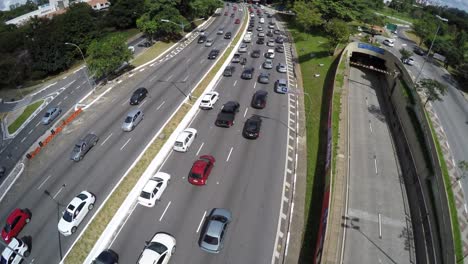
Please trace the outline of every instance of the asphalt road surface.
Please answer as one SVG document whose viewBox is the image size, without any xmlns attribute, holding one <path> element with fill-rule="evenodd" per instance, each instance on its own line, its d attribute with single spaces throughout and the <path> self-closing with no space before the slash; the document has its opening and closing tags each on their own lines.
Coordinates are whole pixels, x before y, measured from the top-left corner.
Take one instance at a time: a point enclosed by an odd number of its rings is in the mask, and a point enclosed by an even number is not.
<svg viewBox="0 0 468 264">
<path fill-rule="evenodd" d="M 411 236 L 411 224 L 405 220 L 409 212 L 405 212 L 406 204 L 406 193 L 404 184 L 401 178 L 396 154 L 393 150 L 391 135 L 381 108 L 376 90 L 386 84 L 383 77 L 377 75 L 373 72 L 351 67 L 349 86 L 349 117 L 350 167 L 346 238 L 344 248 L 344 263 L 415 263 L 407 248 L 410 244 L 406 237 Z"/>
<path fill-rule="evenodd" d="M 254 37 L 249 47 L 248 54 L 254 49 L 261 49 L 262 57 L 255 59 L 248 56 L 247 65 L 255 68 L 255 77 L 251 80 L 244 80 L 240 78 L 243 66 L 235 63 L 236 71 L 233 77 L 223 77 L 214 89 L 220 93 L 220 98 L 214 110 L 200 110 L 190 126 L 198 130 L 198 136 L 187 153 L 172 152 L 160 170 L 172 175 L 171 181 L 160 202 L 152 208 L 137 205 L 111 246 L 119 254 L 121 263 L 132 263 L 136 262 L 144 246 L 145 241 L 150 240 L 155 232 L 168 232 L 177 239 L 177 250 L 170 263 L 270 263 L 273 253 L 281 199 L 281 188 L 283 180 L 286 160 L 286 155 L 288 112 L 288 96 L 275 93 L 272 86 L 276 79 L 286 78 L 286 73 L 278 73 L 275 69 L 267 70 L 260 68 L 264 60 L 263 53 L 267 52 L 268 46 L 255 44 L 258 31 L 254 30 Z M 233 218 L 226 235 L 224 249 L 218 254 L 205 253 L 198 246 L 200 231 L 205 214 L 209 214 L 213 208 L 226 208 L 232 212 Z M 206 186 L 193 186 L 186 180 L 191 167 L 198 156 L 207 154 L 212 155 L 217 159 Z M 240 110 L 236 117 L 234 126 L 229 128 L 215 127 L 214 122 L 222 104 L 233 99 L 240 103 Z M 253 114 L 259 114 L 273 119 L 264 118 L 260 137 L 256 140 L 247 140 L 241 136 L 244 121 Z M 266 109 L 258 110 L 249 106 L 254 91 L 264 88 L 269 94 Z M 256 78 L 261 71 L 271 73 L 269 84 L 259 84 Z M 275 66 L 279 62 L 285 63 L 284 54 L 276 53 L 274 61 Z M 268 24 L 263 24 L 264 29 Z M 256 22 L 258 26 L 258 16 Z"/>
<path fill-rule="evenodd" d="M 32 220 L 20 234 L 19 237 L 32 236 L 32 250 L 30 258 L 35 263 L 57 263 L 60 259 L 59 242 L 57 236 L 57 218 L 56 203 L 43 192 L 47 189 L 57 202 L 61 203 L 60 212 L 70 202 L 72 198 L 85 189 L 94 193 L 97 197 L 96 208 L 98 207 L 149 141 L 185 97 L 175 88 L 173 82 L 187 81 L 183 84 L 176 84 L 186 93 L 201 79 L 213 62 L 206 59 L 211 49 L 203 47 L 194 42 L 186 47 L 177 55 L 165 61 L 147 67 L 121 83 L 80 116 L 60 134 L 34 159 L 28 163 L 24 172 L 3 200 L 0 210 L 1 219 L 5 219 L 14 208 L 28 208 L 33 212 Z M 100 137 L 98 144 L 78 163 L 71 161 L 69 155 L 76 141 L 91 131 Z M 127 112 L 138 106 L 145 114 L 144 120 L 131 132 L 122 132 L 121 125 Z M 230 17 L 221 16 L 215 19 L 208 29 L 209 34 L 214 34 L 219 27 L 234 31 L 237 27 Z M 149 97 L 137 106 L 130 106 L 128 101 L 135 88 L 144 86 L 149 90 Z M 66 252 L 77 236 L 75 234 L 68 237 L 61 237 L 62 253 Z M 224 49 L 230 42 L 217 35 L 214 48 Z M 81 232 L 91 215 L 89 214 L 78 229 L 77 233 Z"/>
</svg>

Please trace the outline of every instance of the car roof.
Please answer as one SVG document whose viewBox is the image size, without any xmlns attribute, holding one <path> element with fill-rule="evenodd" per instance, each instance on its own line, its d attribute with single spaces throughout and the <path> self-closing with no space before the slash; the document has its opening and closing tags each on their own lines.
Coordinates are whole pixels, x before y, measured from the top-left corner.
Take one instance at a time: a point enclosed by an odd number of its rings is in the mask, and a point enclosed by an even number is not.
<svg viewBox="0 0 468 264">
<path fill-rule="evenodd" d="M 7 222 L 12 222 L 14 218 L 15 219 L 21 212 L 21 209 L 17 208 L 13 210 L 10 214 L 7 219 Z"/>
<path fill-rule="evenodd" d="M 286 84 L 287 83 L 286 79 L 279 79 L 278 82 L 284 84 L 282 83 Z"/>
<path fill-rule="evenodd" d="M 155 179 L 156 178 L 152 178 L 144 185 L 146 186 L 144 186 L 142 191 L 146 192 L 150 192 L 149 193 L 153 191 L 156 186 L 156 185 L 160 182 Z"/>
<path fill-rule="evenodd" d="M 192 132 L 185 130 L 181 132 L 178 136 L 176 140 L 177 141 L 181 141 L 185 140 L 186 137 L 190 134 L 192 134 Z"/>
<path fill-rule="evenodd" d="M 257 90 L 255 93 L 255 95 L 266 95 L 269 93 L 267 91 L 263 90 Z"/>
<path fill-rule="evenodd" d="M 221 232 L 224 224 L 222 222 L 215 220 L 210 220 L 210 221 L 207 228 L 206 233 L 207 234 L 213 237 L 215 237 L 219 238 Z"/>
<path fill-rule="evenodd" d="M 192 169 L 191 171 L 195 173 L 202 173 L 205 168 L 207 165 L 206 161 L 199 159 L 195 161 L 192 167 Z"/>
<path fill-rule="evenodd" d="M 127 115 L 128 116 L 132 116 L 133 117 L 136 113 L 140 111 L 140 110 L 136 108 L 131 110 L 130 110 Z"/>
</svg>

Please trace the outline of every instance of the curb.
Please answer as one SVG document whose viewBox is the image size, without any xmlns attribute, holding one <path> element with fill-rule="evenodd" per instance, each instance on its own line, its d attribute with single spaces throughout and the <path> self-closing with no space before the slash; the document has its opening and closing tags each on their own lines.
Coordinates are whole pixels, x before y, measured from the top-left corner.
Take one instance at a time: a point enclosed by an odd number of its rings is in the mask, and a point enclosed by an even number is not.
<svg viewBox="0 0 468 264">
<path fill-rule="evenodd" d="M 125 220 L 129 216 L 128 212 L 131 212 L 136 205 L 137 198 L 143 186 L 156 170 L 165 160 L 171 151 L 174 143 L 179 133 L 191 122 L 193 118 L 199 111 L 198 106 L 202 98 L 201 95 L 196 101 L 177 127 L 169 137 L 156 156 L 152 161 L 128 195 L 115 214 L 85 259 L 84 263 L 91 263 L 93 258 L 106 248 L 115 236 L 118 229 L 120 229 Z M 75 240 L 70 248 L 65 254 L 63 262 L 69 254 L 75 245 L 81 238 L 88 227 L 102 209 L 111 196 L 128 174 L 139 161 L 146 151 L 153 143 L 156 139 L 182 106 L 187 103 L 188 98 L 185 98 L 176 109 L 161 128 L 154 136 L 150 142 L 135 160 L 103 202 Z M 203 93 L 213 89 L 223 72 L 225 66 L 230 63 L 230 60 L 236 51 L 241 42 L 245 31 L 244 31 L 235 47 L 231 52 L 228 57 L 206 88 Z M 191 93 L 203 82 L 205 77 L 209 74 L 226 52 L 229 46 L 227 46 L 210 68 L 207 71 L 205 75 L 193 88 Z M 240 27 L 236 34 L 239 33 Z"/>
</svg>

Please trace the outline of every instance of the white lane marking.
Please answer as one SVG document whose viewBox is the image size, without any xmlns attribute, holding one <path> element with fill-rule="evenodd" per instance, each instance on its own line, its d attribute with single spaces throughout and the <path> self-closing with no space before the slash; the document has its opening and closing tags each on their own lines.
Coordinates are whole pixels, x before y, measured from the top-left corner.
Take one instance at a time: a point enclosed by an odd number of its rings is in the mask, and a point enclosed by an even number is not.
<svg viewBox="0 0 468 264">
<path fill-rule="evenodd" d="M 102 147 L 113 134 L 112 132 L 111 134 L 109 134 L 106 138 L 101 144 Z"/>
<path fill-rule="evenodd" d="M 375 169 L 376 174 L 378 174 L 378 170 L 376 157 L 374 157 L 374 161 Z"/>
<path fill-rule="evenodd" d="M 170 75 L 167 80 L 168 81 L 174 76 L 172 75 Z"/>
<path fill-rule="evenodd" d="M 66 100 L 68 97 L 69 96 L 65 96 L 63 100 Z"/>
<path fill-rule="evenodd" d="M 71 90 L 70 94 L 74 94 L 72 93 L 75 91 Z"/>
<path fill-rule="evenodd" d="M 141 104 L 139 104 L 138 108 L 141 108 L 147 101 L 148 100 L 144 100 Z"/>
<path fill-rule="evenodd" d="M 200 64 L 201 64 L 205 61 L 204 60 L 205 59 L 200 60 Z"/>
<path fill-rule="evenodd" d="M 256 88 L 257 82 L 255 82 L 253 88 L 254 90 Z"/>
<path fill-rule="evenodd" d="M 130 77 L 134 76 L 134 73 L 133 73 L 128 76 Z"/>
<path fill-rule="evenodd" d="M 41 189 L 42 187 L 48 180 L 52 175 L 50 175 L 38 186 L 37 190 Z"/>
<path fill-rule="evenodd" d="M 61 101 L 56 105 L 58 106 L 62 104 L 62 101 Z"/>
<path fill-rule="evenodd" d="M 226 162 L 228 162 L 230 157 L 233 150 L 233 148 L 232 146 L 229 152 L 228 156 L 226 160 Z"/>
<path fill-rule="evenodd" d="M 139 203 L 135 203 L 132 207 L 129 214 L 128 213 L 124 222 L 120 227 L 110 244 L 109 247 L 110 249 L 112 245 L 117 238 L 119 234 L 132 214 L 136 207 L 136 205 Z"/>
<path fill-rule="evenodd" d="M 244 114 L 244 118 L 246 116 L 248 109 L 248 107 L 246 107 Z"/>
<path fill-rule="evenodd" d="M 202 148 L 204 144 L 204 141 L 199 148 L 196 154 L 197 157 Z"/>
<path fill-rule="evenodd" d="M 189 63 L 191 59 L 192 58 L 188 58 L 186 61 L 186 63 Z"/>
<path fill-rule="evenodd" d="M 54 199 L 59 195 L 62 190 L 63 190 L 64 186 L 63 185 L 53 197 L 53 199 Z"/>
<path fill-rule="evenodd" d="M 171 203 L 171 202 L 170 200 L 166 207 L 161 216 L 159 219 L 160 223 L 163 218 Z"/>
<path fill-rule="evenodd" d="M 157 108 L 156 110 L 159 110 L 165 103 L 165 101 L 163 101 Z"/>
<path fill-rule="evenodd" d="M 123 102 L 121 105 L 124 106 L 129 102 L 126 100 L 124 101 Z"/>
<path fill-rule="evenodd" d="M 33 131 L 34 130 L 30 130 L 28 133 L 29 136 Z"/>
<path fill-rule="evenodd" d="M 123 150 L 123 149 L 131 140 L 131 138 L 129 138 L 125 144 L 119 149 L 122 150 Z"/>
<path fill-rule="evenodd" d="M 68 78 L 68 76 L 66 76 L 62 78 L 64 80 Z"/>
<path fill-rule="evenodd" d="M 26 137 L 24 137 L 21 141 L 22 144 L 26 139 Z"/>
<path fill-rule="evenodd" d="M 139 70 L 141 72 L 145 70 L 145 68 L 143 68 Z"/>
<path fill-rule="evenodd" d="M 40 125 L 41 123 L 41 121 L 40 121 L 34 126 L 36 127 Z"/>
<path fill-rule="evenodd" d="M 122 81 L 123 80 L 120 80 L 116 83 L 120 84 Z"/>
<path fill-rule="evenodd" d="M 205 218 L 207 212 L 205 210 L 204 213 L 202 217 L 196 232 L 197 234 L 199 232 L 203 222 Z"/>
<path fill-rule="evenodd" d="M 372 125 L 372 124 L 369 120 L 369 126 L 371 134 L 373 132 Z"/>
<path fill-rule="evenodd" d="M 189 77 L 188 75 L 182 80 L 185 82 L 186 82 Z"/>
<path fill-rule="evenodd" d="M 233 85 L 234 86 L 236 86 L 237 82 L 237 81 L 236 79 Z"/>
<path fill-rule="evenodd" d="M 262 65 L 259 65 L 259 71 L 262 67 Z"/>
<path fill-rule="evenodd" d="M 85 84 L 86 82 L 86 80 L 82 82 L 81 85 Z"/>
<path fill-rule="evenodd" d="M 81 85 L 78 86 L 74 89 L 77 90 L 82 87 L 81 86 Z"/>
<path fill-rule="evenodd" d="M 464 204 L 465 213 L 468 213 L 468 211 L 467 204 Z"/>
</svg>

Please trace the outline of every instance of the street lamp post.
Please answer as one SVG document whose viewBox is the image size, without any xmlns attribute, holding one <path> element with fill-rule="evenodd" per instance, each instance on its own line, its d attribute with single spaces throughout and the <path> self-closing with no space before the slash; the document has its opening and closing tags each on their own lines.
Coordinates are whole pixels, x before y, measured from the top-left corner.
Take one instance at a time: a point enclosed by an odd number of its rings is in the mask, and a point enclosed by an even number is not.
<svg viewBox="0 0 468 264">
<path fill-rule="evenodd" d="M 426 58 L 425 58 L 417 76 L 414 83 L 417 83 L 424 67 L 426 62 L 429 57 L 429 55 L 431 51 L 436 38 L 440 28 L 440 23 L 438 23 L 438 26 L 436 32 L 432 41 L 429 49 L 426 55 Z M 439 15 L 436 15 L 436 18 L 441 21 L 444 22 L 448 22 L 448 19 L 440 17 Z"/>
<path fill-rule="evenodd" d="M 57 208 L 57 215 L 58 219 L 57 221 L 59 222 L 61 217 L 60 216 L 60 208 L 61 204 L 56 200 L 55 199 L 48 190 L 44 190 L 44 194 L 46 195 L 56 204 Z M 63 257 L 61 241 L 61 235 L 57 227 L 58 238 L 59 246 L 60 261 L 62 261 Z"/>
<path fill-rule="evenodd" d="M 80 47 L 77 45 L 73 43 L 66 42 L 63 44 L 68 45 L 70 45 L 76 47 L 79 51 L 82 57 L 85 64 L 86 70 L 85 69 L 85 73 L 87 80 L 87 81 L 91 89 L 94 89 L 93 85 L 91 84 L 88 72 L 88 68 L 89 69 L 83 53 Z"/>
</svg>

